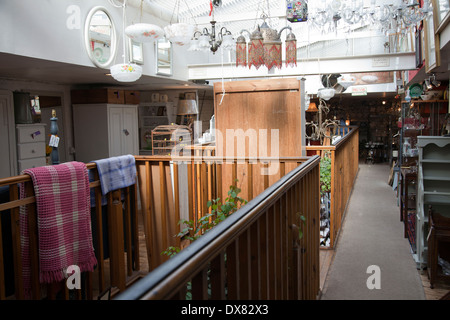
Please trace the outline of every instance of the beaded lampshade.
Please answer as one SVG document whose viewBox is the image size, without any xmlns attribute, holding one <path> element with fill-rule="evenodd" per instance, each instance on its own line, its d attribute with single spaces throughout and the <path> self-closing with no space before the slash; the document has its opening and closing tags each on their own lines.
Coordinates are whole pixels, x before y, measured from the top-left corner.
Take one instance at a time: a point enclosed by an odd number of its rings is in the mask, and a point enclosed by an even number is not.
<svg viewBox="0 0 450 320">
<path fill-rule="evenodd" d="M 258 29 L 256 30 L 251 34 L 249 47 L 248 50 L 248 65 L 250 69 L 252 65 L 253 66 L 258 70 L 260 66 L 264 65 L 264 53 L 263 38 L 258 26 Z"/>
<path fill-rule="evenodd" d="M 297 66 L 297 42 L 295 36 L 291 31 L 287 36 L 285 41 L 286 51 L 285 63 L 286 67 L 290 66 L 291 67 Z"/>
<path fill-rule="evenodd" d="M 236 43 L 236 65 L 237 67 L 241 66 L 243 67 L 247 66 L 247 46 L 245 38 L 242 34 L 237 38 Z"/>
</svg>

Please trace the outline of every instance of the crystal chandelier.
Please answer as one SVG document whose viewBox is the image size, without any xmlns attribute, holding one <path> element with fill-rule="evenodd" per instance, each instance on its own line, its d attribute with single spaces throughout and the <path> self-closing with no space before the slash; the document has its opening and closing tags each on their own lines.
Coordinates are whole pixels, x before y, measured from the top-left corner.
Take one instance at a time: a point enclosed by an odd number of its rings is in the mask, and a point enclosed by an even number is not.
<svg viewBox="0 0 450 320">
<path fill-rule="evenodd" d="M 328 32 L 337 31 L 339 25 L 343 25 L 343 27 L 349 28 L 358 24 L 365 25 L 371 25 L 379 27 L 383 32 L 399 32 L 414 26 L 422 20 L 431 10 L 429 0 L 424 0 L 421 8 L 418 0 L 394 0 L 392 4 L 383 4 L 377 7 L 376 0 L 370 0 L 370 7 L 364 7 L 363 0 L 321 0 L 314 3 L 314 7 L 309 6 L 309 22 L 323 33 Z"/>
</svg>

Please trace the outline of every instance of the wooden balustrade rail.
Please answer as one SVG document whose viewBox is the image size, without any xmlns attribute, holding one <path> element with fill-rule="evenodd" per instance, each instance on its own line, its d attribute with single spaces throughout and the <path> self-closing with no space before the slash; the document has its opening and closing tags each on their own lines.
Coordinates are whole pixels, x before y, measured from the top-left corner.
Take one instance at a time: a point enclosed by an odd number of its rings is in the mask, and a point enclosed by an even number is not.
<svg viewBox="0 0 450 320">
<path fill-rule="evenodd" d="M 144 225 L 149 266 L 150 271 L 169 259 L 162 252 L 171 246 L 178 247 L 183 246 L 179 238 L 173 237 L 181 231 L 178 222 L 182 219 L 196 221 L 211 211 L 207 206 L 207 201 L 220 198 L 222 203 L 227 197 L 227 193 L 231 184 L 236 185 L 243 191 L 238 195 L 248 201 L 277 181 L 287 173 L 309 158 L 304 157 L 260 158 L 256 159 L 246 158 L 222 158 L 211 156 L 211 151 L 202 155 L 195 153 L 193 157 L 157 156 L 135 156 L 138 175 L 141 204 L 144 220 Z"/>
<path fill-rule="evenodd" d="M 95 252 L 98 264 L 93 272 L 86 272 L 82 277 L 82 286 L 80 290 L 73 290 L 74 294 L 70 294 L 64 282 L 45 285 L 39 283 L 39 268 L 36 202 L 35 195 L 19 200 L 19 184 L 23 183 L 29 194 L 34 194 L 32 182 L 29 175 L 21 175 L 8 178 L 0 179 L 0 187 L 9 186 L 9 201 L 0 204 L 0 259 L 0 300 L 9 299 L 24 299 L 19 222 L 19 206 L 28 206 L 29 216 L 32 292 L 32 299 L 40 299 L 44 298 L 53 299 L 95 299 L 106 292 L 115 292 L 123 290 L 140 276 L 140 260 L 138 232 L 138 220 L 137 189 L 135 185 L 108 193 L 105 197 L 108 204 L 102 206 L 102 199 L 101 188 L 95 163 L 88 163 L 87 168 L 93 171 L 94 179 L 90 183 L 90 188 L 94 190 L 95 198 L 95 207 L 91 207 L 92 230 Z M 12 257 L 11 261 L 3 258 L 5 254 Z M 10 223 L 2 225 L 2 221 L 10 221 Z M 9 283 L 8 288 L 5 283 Z"/>
<path fill-rule="evenodd" d="M 193 299 L 316 299 L 319 292 L 319 163 L 320 157 L 313 156 L 282 177 L 213 229 L 206 233 L 183 250 L 114 298 L 117 299 L 185 299 L 188 292 Z M 148 160 L 139 158 L 138 162 L 145 162 L 145 166 L 149 168 Z M 299 238 L 299 230 L 303 231 L 303 238 Z M 305 218 L 305 223 L 301 221 L 300 214 Z M 192 284 L 188 289 L 187 283 Z"/>
<path fill-rule="evenodd" d="M 314 152 L 322 157 L 328 155 L 331 159 L 331 193 L 330 232 L 330 248 L 334 247 L 342 226 L 342 222 L 344 217 L 347 205 L 359 167 L 359 128 L 351 125 L 350 132 L 346 135 L 334 145 L 330 146 L 306 146 L 306 150 Z"/>
</svg>

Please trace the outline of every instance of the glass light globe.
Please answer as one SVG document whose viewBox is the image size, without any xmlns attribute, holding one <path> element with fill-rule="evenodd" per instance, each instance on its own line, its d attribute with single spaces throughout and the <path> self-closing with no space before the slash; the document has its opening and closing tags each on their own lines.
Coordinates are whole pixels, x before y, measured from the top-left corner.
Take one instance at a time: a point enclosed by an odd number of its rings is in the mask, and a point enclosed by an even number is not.
<svg viewBox="0 0 450 320">
<path fill-rule="evenodd" d="M 137 42 L 151 42 L 155 40 L 164 36 L 164 32 L 163 29 L 156 25 L 143 23 L 134 24 L 129 26 L 125 29 L 125 33 L 128 37 Z"/>
<path fill-rule="evenodd" d="M 224 50 L 235 50 L 236 43 L 235 42 L 231 34 L 227 34 L 223 36 L 223 38 L 222 45 L 221 45 Z"/>
<path fill-rule="evenodd" d="M 134 64 L 115 64 L 117 65 L 113 65 L 110 69 L 111 74 L 114 79 L 121 82 L 133 82 L 137 80 L 141 77 L 142 73 L 142 67 L 138 65 Z"/>
</svg>

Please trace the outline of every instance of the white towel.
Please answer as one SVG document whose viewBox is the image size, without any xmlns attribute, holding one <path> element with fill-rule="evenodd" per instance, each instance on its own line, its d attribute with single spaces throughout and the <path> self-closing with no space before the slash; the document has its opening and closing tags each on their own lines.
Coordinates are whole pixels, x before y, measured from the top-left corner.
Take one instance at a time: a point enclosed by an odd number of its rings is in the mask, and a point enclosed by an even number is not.
<svg viewBox="0 0 450 320">
<path fill-rule="evenodd" d="M 130 155 L 125 155 L 98 160 L 92 161 L 97 164 L 97 167 L 101 184 L 102 194 L 105 195 L 109 192 L 115 190 L 133 185 L 136 183 L 136 171 L 135 160 L 134 156 Z"/>
</svg>

